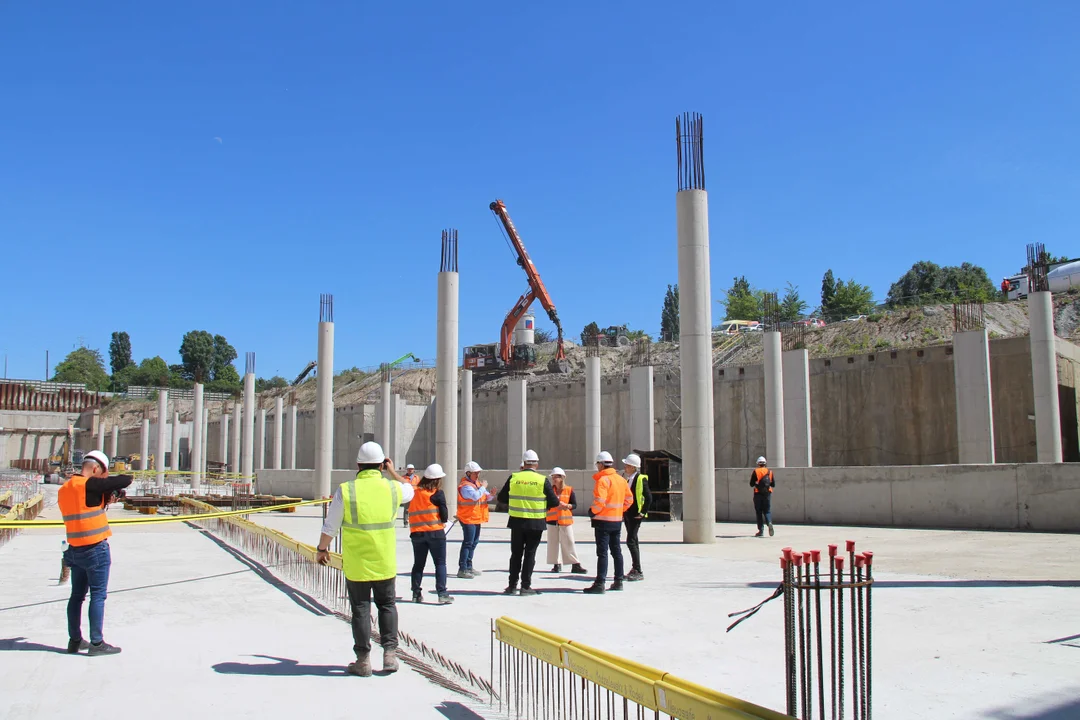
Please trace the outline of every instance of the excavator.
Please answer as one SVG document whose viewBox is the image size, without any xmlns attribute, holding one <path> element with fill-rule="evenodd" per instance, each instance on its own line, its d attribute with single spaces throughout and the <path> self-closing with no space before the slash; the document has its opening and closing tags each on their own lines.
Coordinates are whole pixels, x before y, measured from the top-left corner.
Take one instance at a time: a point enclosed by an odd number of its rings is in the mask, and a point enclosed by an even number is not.
<svg viewBox="0 0 1080 720">
<path fill-rule="evenodd" d="M 535 364 L 535 350 L 531 347 L 514 347 L 512 340 L 515 327 L 528 310 L 534 300 L 539 300 L 557 331 L 557 347 L 555 356 L 549 364 L 549 372 L 568 373 L 570 368 L 565 354 L 563 329 L 554 304 L 544 285 L 536 268 L 528 254 L 502 200 L 497 199 L 488 206 L 505 231 L 517 262 L 527 275 L 529 290 L 522 295 L 507 315 L 502 326 L 496 359 L 494 346 L 473 346 L 465 349 L 465 368 L 483 370 Z"/>
</svg>

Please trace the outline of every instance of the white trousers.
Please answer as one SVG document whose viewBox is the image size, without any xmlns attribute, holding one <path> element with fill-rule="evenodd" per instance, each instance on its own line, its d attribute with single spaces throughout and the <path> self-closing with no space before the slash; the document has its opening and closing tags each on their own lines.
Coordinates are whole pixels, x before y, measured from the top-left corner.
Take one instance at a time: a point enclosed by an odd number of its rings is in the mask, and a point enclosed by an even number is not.
<svg viewBox="0 0 1080 720">
<path fill-rule="evenodd" d="M 547 531 L 547 562 L 552 565 L 560 564 L 559 557 L 560 547 L 562 552 L 562 564 L 580 564 L 576 552 L 573 525 L 562 526 L 558 525 L 549 525 Z"/>
</svg>

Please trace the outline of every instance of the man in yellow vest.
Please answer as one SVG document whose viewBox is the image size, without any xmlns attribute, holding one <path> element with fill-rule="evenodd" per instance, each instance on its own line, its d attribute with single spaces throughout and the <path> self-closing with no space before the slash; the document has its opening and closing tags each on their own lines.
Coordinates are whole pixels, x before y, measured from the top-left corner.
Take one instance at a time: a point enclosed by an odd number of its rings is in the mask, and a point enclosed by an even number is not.
<svg viewBox="0 0 1080 720">
<path fill-rule="evenodd" d="M 637 453 L 631 453 L 623 460 L 625 477 L 629 485 L 633 502 L 624 514 L 623 520 L 627 531 L 626 544 L 632 558 L 632 567 L 625 579 L 629 581 L 639 581 L 644 579 L 641 561 L 638 535 L 641 524 L 647 516 L 652 500 L 648 476 L 640 472 L 641 458 Z"/>
<path fill-rule="evenodd" d="M 356 661 L 348 665 L 348 672 L 361 677 L 372 676 L 370 629 L 372 596 L 378 609 L 378 623 L 383 654 L 383 671 L 397 672 L 398 616 L 395 602 L 397 569 L 395 525 L 399 506 L 413 500 L 414 488 L 399 476 L 379 444 L 369 441 L 361 446 L 357 455 L 358 472 L 354 480 L 344 483 L 336 489 L 328 508 L 317 550 L 316 560 L 325 566 L 329 561 L 329 547 L 334 537 L 341 533 L 343 566 L 352 612 L 352 629 Z"/>
<path fill-rule="evenodd" d="M 511 556 L 509 574 L 509 583 L 503 594 L 509 595 L 533 596 L 539 594 L 531 585 L 536 552 L 546 529 L 547 511 L 562 505 L 549 480 L 537 471 L 539 461 L 537 453 L 527 449 L 523 455 L 522 470 L 511 475 L 498 494 L 497 501 L 509 506 L 508 526 L 511 530 Z M 518 586 L 519 576 L 521 581 L 520 592 Z"/>
</svg>

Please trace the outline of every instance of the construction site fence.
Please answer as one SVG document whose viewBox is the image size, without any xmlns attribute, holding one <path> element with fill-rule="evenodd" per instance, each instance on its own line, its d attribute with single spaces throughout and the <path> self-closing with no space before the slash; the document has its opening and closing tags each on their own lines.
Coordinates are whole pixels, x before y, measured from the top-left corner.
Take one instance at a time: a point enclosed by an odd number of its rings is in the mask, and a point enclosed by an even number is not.
<svg viewBox="0 0 1080 720">
<path fill-rule="evenodd" d="M 606 652 L 528 625 L 506 616 L 493 620 L 490 666 L 494 688 L 489 701 L 507 716 L 530 718 L 581 718 L 630 719 L 661 718 L 733 720 L 787 720 L 789 716 L 717 691 L 706 688 L 668 673 Z"/>
<path fill-rule="evenodd" d="M 31 520 L 36 518 L 44 507 L 44 495 L 39 493 L 24 501 L 16 503 L 5 511 L 0 506 L 0 520 Z M 0 528 L 0 548 L 4 545 L 20 531 L 16 528 Z M 11 490 L 0 490 L 0 502 L 2 502 L 5 495 L 11 497 Z"/>
<path fill-rule="evenodd" d="M 10 470 L 0 470 L 0 512 L 4 512 L 16 504 L 25 502 L 38 493 L 41 475 L 33 473 Z"/>
<path fill-rule="evenodd" d="M 222 472 L 200 473 L 200 484 L 197 491 L 193 488 L 192 483 L 194 473 L 189 471 L 166 471 L 159 473 L 153 470 L 142 470 L 126 473 L 134 476 L 134 480 L 127 490 L 128 496 L 177 497 L 184 495 L 203 495 L 228 497 L 255 494 L 256 490 L 255 478 L 237 473 L 226 473 Z M 159 474 L 164 482 L 158 483 Z"/>
<path fill-rule="evenodd" d="M 142 386 L 128 386 L 126 391 L 114 393 L 114 397 L 129 399 L 142 399 L 156 397 L 162 388 Z M 194 400 L 194 390 L 189 388 L 163 388 L 168 392 L 169 400 L 181 399 Z M 228 401 L 234 399 L 233 394 L 221 392 L 210 392 L 204 390 L 203 397 L 204 402 Z"/>
</svg>

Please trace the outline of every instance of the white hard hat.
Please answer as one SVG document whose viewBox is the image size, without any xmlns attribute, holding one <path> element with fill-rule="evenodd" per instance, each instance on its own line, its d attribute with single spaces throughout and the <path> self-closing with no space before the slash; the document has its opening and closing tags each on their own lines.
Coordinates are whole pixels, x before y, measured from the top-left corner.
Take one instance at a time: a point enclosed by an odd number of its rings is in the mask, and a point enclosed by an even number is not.
<svg viewBox="0 0 1080 720">
<path fill-rule="evenodd" d="M 608 464 L 614 462 L 612 455 L 606 451 L 601 451 L 596 457 L 596 463 L 603 463 Z"/>
<path fill-rule="evenodd" d="M 381 446 L 375 442 L 365 442 L 359 449 L 356 459 L 357 464 L 381 464 L 386 460 L 386 456 Z"/>
<path fill-rule="evenodd" d="M 759 465 L 763 465 L 767 464 L 766 458 L 762 456 L 757 459 L 757 464 Z"/>
<path fill-rule="evenodd" d="M 464 472 L 480 472 L 484 469 L 477 463 L 473 461 L 469 461 L 464 467 Z"/>
<path fill-rule="evenodd" d="M 539 459 L 538 455 L 535 451 L 531 450 L 526 450 L 523 455 L 522 460 L 522 464 L 529 463 L 539 463 Z"/>
<path fill-rule="evenodd" d="M 406 469 L 415 469 L 415 467 L 412 463 L 406 465 Z"/>
<path fill-rule="evenodd" d="M 423 473 L 424 479 L 439 479 L 444 478 L 446 474 L 440 464 L 435 463 L 428 466 Z"/>
<path fill-rule="evenodd" d="M 641 458 L 635 453 L 630 453 L 623 461 L 624 464 L 637 468 L 641 468 Z"/>
<path fill-rule="evenodd" d="M 556 476 L 560 476 L 565 478 L 565 472 L 561 467 L 556 467 L 552 469 L 550 474 L 552 477 Z"/>
<path fill-rule="evenodd" d="M 96 462 L 105 470 L 109 470 L 109 458 L 101 451 L 94 450 L 87 453 L 83 456 L 83 463 L 85 463 L 92 460 Z"/>
</svg>

